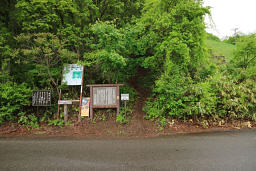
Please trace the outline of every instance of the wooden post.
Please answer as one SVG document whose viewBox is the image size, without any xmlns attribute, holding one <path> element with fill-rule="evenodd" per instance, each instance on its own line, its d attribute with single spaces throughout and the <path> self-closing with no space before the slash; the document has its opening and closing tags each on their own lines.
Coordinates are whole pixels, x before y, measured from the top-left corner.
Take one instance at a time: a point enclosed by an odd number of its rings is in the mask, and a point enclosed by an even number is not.
<svg viewBox="0 0 256 171">
<path fill-rule="evenodd" d="M 64 104 L 64 119 L 65 125 L 67 123 L 68 119 L 67 108 L 67 104 Z"/>
<path fill-rule="evenodd" d="M 90 109 L 90 114 L 89 112 L 90 116 L 90 119 L 93 120 L 93 88 L 94 87 L 90 86 L 90 105 L 89 103 Z"/>
<path fill-rule="evenodd" d="M 58 103 L 57 116 L 57 120 L 59 120 L 60 112 L 60 105 Z M 61 93 L 62 93 L 60 88 L 59 96 L 59 100 L 61 100 Z"/>
<path fill-rule="evenodd" d="M 82 99 L 83 85 L 84 75 L 84 71 L 85 67 L 83 65 L 83 69 L 82 78 L 81 87 L 80 98 L 79 109 L 78 122 L 81 122 L 81 111 Z"/>
<path fill-rule="evenodd" d="M 117 100 L 116 105 L 117 103 L 117 116 L 119 114 L 120 108 L 120 89 L 119 85 L 117 85 L 116 90 Z"/>
</svg>

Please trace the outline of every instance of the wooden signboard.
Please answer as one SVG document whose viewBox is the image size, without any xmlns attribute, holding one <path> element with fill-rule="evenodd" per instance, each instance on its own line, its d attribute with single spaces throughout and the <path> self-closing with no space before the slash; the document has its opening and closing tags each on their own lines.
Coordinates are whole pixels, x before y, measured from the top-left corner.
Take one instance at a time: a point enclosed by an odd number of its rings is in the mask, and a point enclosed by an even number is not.
<svg viewBox="0 0 256 171">
<path fill-rule="evenodd" d="M 80 93 L 79 108 L 78 122 L 82 121 L 81 120 L 81 107 L 82 101 L 83 83 L 84 73 L 85 67 L 81 65 L 77 64 L 68 64 L 64 66 L 63 76 L 62 81 L 62 83 L 65 83 L 70 86 L 75 86 L 80 85 L 81 87 Z M 57 118 L 58 119 L 59 119 L 60 111 L 60 104 L 64 103 L 65 102 L 61 102 L 61 91 L 60 89 L 59 95 L 59 99 L 60 103 L 58 103 Z"/>
<path fill-rule="evenodd" d="M 90 107 L 90 118 L 93 119 L 93 109 L 98 108 L 116 108 L 117 110 L 117 115 L 119 114 L 120 106 L 120 86 L 124 85 L 122 84 L 95 84 L 93 85 L 87 85 L 87 87 L 90 87 L 90 102 L 91 100 Z"/>
<path fill-rule="evenodd" d="M 50 106 L 51 104 L 51 91 L 49 90 L 35 90 L 37 91 L 33 91 L 32 98 L 32 106 Z"/>
</svg>

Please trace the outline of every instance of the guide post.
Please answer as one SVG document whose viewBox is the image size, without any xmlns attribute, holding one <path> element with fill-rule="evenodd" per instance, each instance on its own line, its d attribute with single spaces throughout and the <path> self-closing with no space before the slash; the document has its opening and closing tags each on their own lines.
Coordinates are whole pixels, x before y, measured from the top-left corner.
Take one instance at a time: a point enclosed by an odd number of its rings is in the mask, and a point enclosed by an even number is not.
<svg viewBox="0 0 256 171">
<path fill-rule="evenodd" d="M 130 100 L 129 99 L 129 94 L 121 94 L 121 100 L 124 101 L 125 109 L 125 120 L 126 118 L 126 101 Z"/>
</svg>

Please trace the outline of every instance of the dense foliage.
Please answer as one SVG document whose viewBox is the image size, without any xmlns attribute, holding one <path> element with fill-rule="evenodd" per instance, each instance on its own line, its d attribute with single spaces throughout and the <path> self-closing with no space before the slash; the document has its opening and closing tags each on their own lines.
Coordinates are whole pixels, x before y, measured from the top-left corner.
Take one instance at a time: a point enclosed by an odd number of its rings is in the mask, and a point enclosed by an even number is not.
<svg viewBox="0 0 256 171">
<path fill-rule="evenodd" d="M 52 90 L 52 106 L 45 111 L 40 111 L 42 118 L 51 118 L 56 111 L 59 89 L 63 89 L 63 98 L 79 98 L 79 87 L 68 87 L 61 84 L 61 76 L 64 65 L 70 63 L 79 63 L 85 66 L 85 84 L 94 83 L 124 83 L 126 87 L 122 88 L 131 94 L 133 99 L 136 94 L 129 83 L 136 78 L 137 71 L 142 68 L 146 71 L 143 79 L 134 81 L 139 82 L 148 91 L 152 92 L 144 108 L 148 118 L 163 118 L 203 119 L 212 118 L 219 119 L 223 118 L 238 119 L 255 119 L 255 97 L 256 93 L 255 82 L 255 73 L 256 39 L 255 34 L 244 36 L 237 36 L 225 42 L 234 44 L 237 48 L 233 58 L 223 65 L 215 64 L 211 59 L 212 54 L 206 45 L 206 39 L 218 42 L 222 42 L 217 37 L 205 32 L 204 15 L 210 13 L 209 7 L 202 7 L 202 0 L 75 0 L 11 0 L 0 2 L 0 123 L 7 121 L 17 121 L 22 124 L 38 127 L 38 117 L 31 105 L 31 91 L 41 89 Z M 59 121 L 55 121 L 50 124 L 58 125 Z M 88 95 L 88 90 L 85 90 L 84 95 Z M 122 120 L 121 115 L 118 120 Z"/>
</svg>

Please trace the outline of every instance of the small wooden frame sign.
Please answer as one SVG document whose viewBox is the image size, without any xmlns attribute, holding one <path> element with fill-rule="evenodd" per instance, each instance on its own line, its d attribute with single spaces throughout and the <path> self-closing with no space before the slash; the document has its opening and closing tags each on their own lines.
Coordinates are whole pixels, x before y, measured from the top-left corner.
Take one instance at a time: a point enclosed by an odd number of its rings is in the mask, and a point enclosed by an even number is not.
<svg viewBox="0 0 256 171">
<path fill-rule="evenodd" d="M 72 100 L 58 100 L 58 105 L 64 105 L 64 121 L 66 124 L 68 120 L 67 105 L 72 105 Z"/>
<path fill-rule="evenodd" d="M 93 119 L 93 109 L 98 108 L 116 108 L 117 110 L 117 115 L 119 114 L 120 108 L 120 86 L 123 86 L 123 84 L 94 84 L 90 85 L 87 85 L 87 87 L 90 87 L 90 118 Z"/>
</svg>

